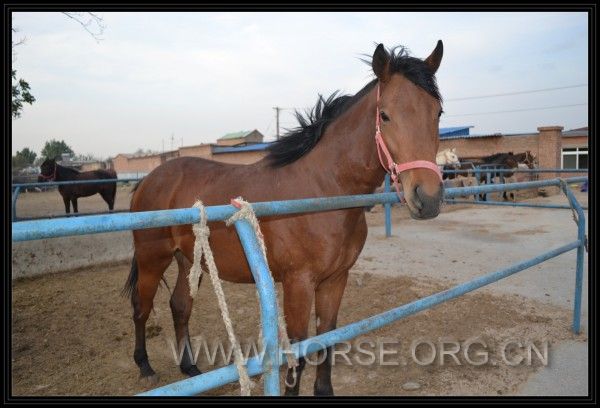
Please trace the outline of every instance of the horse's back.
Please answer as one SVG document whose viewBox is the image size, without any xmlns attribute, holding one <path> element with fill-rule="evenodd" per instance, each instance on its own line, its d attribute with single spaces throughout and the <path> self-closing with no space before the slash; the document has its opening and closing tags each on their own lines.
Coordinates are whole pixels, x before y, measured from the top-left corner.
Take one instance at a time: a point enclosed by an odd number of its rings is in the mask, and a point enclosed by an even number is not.
<svg viewBox="0 0 600 408">
<path fill-rule="evenodd" d="M 222 204 L 226 193 L 218 194 L 218 190 L 229 190 L 226 188 L 237 181 L 231 177 L 231 172 L 240 166 L 194 157 L 181 157 L 167 161 L 150 172 L 139 184 L 132 197 L 131 204 L 131 211 L 142 211 L 190 207 L 198 199 L 202 199 L 207 205 Z"/>
</svg>

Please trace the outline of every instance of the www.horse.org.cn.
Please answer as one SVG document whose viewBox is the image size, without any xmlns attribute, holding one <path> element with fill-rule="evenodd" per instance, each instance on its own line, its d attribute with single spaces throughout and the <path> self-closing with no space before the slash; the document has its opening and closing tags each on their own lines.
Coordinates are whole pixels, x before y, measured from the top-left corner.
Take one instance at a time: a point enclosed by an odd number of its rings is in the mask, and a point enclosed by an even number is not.
<svg viewBox="0 0 600 408">
<path fill-rule="evenodd" d="M 549 341 L 545 339 L 508 338 L 497 341 L 482 339 L 478 337 L 460 341 L 455 339 L 440 339 L 432 340 L 421 338 L 410 341 L 402 340 L 398 338 L 379 338 L 375 339 L 363 338 L 337 343 L 333 351 L 332 364 L 368 366 L 460 366 L 464 365 L 471 366 L 497 365 L 516 366 L 548 365 L 549 357 Z M 202 336 L 191 337 L 191 342 L 177 347 L 172 337 L 165 340 L 175 363 L 179 365 L 185 353 L 195 363 L 199 356 L 203 356 L 210 366 L 229 365 L 233 360 L 233 349 L 229 343 L 218 339 L 209 341 Z M 248 339 L 240 342 L 245 365 L 249 358 L 257 357 L 260 363 L 264 355 L 264 349 L 256 339 Z M 310 365 L 319 365 L 327 356 L 327 348 L 321 352 L 307 355 L 304 360 Z M 303 352 L 313 343 L 319 344 L 317 340 L 310 340 L 300 345 L 300 351 Z M 289 349 L 283 353 L 292 353 Z M 281 363 L 286 364 L 285 358 Z"/>
</svg>

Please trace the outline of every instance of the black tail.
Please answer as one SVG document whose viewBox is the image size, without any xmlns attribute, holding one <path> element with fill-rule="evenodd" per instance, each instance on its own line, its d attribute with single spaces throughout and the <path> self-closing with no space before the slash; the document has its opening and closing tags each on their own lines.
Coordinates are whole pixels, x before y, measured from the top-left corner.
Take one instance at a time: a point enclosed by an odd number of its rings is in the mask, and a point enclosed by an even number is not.
<svg viewBox="0 0 600 408">
<path fill-rule="evenodd" d="M 134 252 L 130 273 L 124 287 L 121 292 L 122 296 L 132 298 L 137 286 L 138 276 L 138 266 Z"/>
<path fill-rule="evenodd" d="M 130 273 L 126 282 L 121 292 L 122 296 L 132 299 L 135 290 L 136 290 L 138 278 L 138 266 L 134 252 Z M 163 282 L 167 289 L 171 294 L 170 288 L 163 274 L 161 278 L 162 284 Z"/>
</svg>

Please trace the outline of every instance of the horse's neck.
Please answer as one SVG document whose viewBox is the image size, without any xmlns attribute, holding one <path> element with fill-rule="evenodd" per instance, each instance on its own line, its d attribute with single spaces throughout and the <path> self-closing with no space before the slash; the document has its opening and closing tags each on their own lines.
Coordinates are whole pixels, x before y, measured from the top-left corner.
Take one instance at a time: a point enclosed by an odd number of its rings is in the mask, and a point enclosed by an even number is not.
<svg viewBox="0 0 600 408">
<path fill-rule="evenodd" d="M 56 165 L 56 175 L 55 180 L 58 181 L 65 181 L 72 180 L 76 178 L 76 174 L 72 172 L 68 169 L 64 167 L 57 164 Z"/>
<path fill-rule="evenodd" d="M 376 86 L 328 126 L 324 134 L 313 150 L 303 157 L 290 165 L 301 179 L 301 184 L 312 183 L 317 185 L 323 195 L 343 195 L 372 193 L 376 188 L 382 184 L 385 173 L 379 161 L 374 136 L 375 132 Z"/>
</svg>

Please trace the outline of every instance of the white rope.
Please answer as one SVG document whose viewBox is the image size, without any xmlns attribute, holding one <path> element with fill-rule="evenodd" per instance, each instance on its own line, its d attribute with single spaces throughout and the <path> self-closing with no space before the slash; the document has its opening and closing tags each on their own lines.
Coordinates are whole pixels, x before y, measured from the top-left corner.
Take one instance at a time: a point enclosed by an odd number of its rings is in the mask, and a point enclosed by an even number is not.
<svg viewBox="0 0 600 408">
<path fill-rule="evenodd" d="M 191 297 L 195 297 L 198 291 L 199 281 L 202 272 L 201 261 L 203 254 L 217 298 L 222 317 L 234 352 L 234 361 L 240 378 L 241 396 L 251 396 L 250 390 L 254 385 L 247 372 L 240 346 L 233 328 L 221 283 L 218 276 L 218 272 L 209 243 L 210 230 L 207 225 L 205 207 L 199 199 L 192 207 L 200 209 L 200 221 L 193 225 L 193 231 L 196 238 L 194 246 L 194 260 L 188 277 Z M 252 226 L 259 242 L 263 256 L 267 260 L 264 238 L 254 211 L 249 203 L 239 197 L 235 200 L 240 204 L 241 209 L 225 222 L 228 226 L 240 219 L 246 219 Z M 276 293 L 275 293 L 278 310 L 279 335 L 284 350 L 290 350 L 291 346 L 287 331 L 284 317 Z M 297 380 L 296 368 L 299 364 L 292 352 L 286 354 L 288 367 L 292 369 L 293 383 L 289 384 L 286 377 L 285 384 L 289 387 L 294 387 Z M 259 331 L 259 340 L 262 348 L 262 331 Z M 274 285 L 272 275 L 269 270 L 269 277 Z"/>
<path fill-rule="evenodd" d="M 199 200 L 192 206 L 200 210 L 200 221 L 192 226 L 196 238 L 194 246 L 194 261 L 188 278 L 190 286 L 190 295 L 194 298 L 197 293 L 199 283 L 199 279 L 202 272 L 201 265 L 201 261 L 203 254 L 218 302 L 221 313 L 234 354 L 234 362 L 237 368 L 242 396 L 251 396 L 251 389 L 254 384 L 251 380 L 245 367 L 243 355 L 238 341 L 236 337 L 230 317 L 223 289 L 218 274 L 218 272 L 209 243 L 210 230 L 207 225 L 205 209 L 202 202 Z"/>
<path fill-rule="evenodd" d="M 257 237 L 264 259 L 267 260 L 266 248 L 263 235 L 257 218 L 250 204 L 238 196 L 235 200 L 240 205 L 241 209 L 226 221 L 227 227 L 238 220 L 243 219 L 247 220 L 253 228 Z M 284 315 L 276 291 L 275 294 L 278 309 L 278 316 L 279 336 L 281 340 L 282 350 L 291 351 L 291 343 L 288 336 Z M 287 351 L 286 357 L 288 368 L 292 369 L 293 382 L 291 384 L 287 382 L 287 374 L 285 378 L 285 385 L 291 388 L 295 386 L 297 378 L 296 366 L 298 366 L 298 362 L 293 353 Z M 269 268 L 269 277 L 271 280 L 271 284 L 275 287 L 274 281 Z M 259 340 L 262 344 L 262 330 L 259 333 Z M 268 269 L 268 261 L 267 266 Z"/>
</svg>

